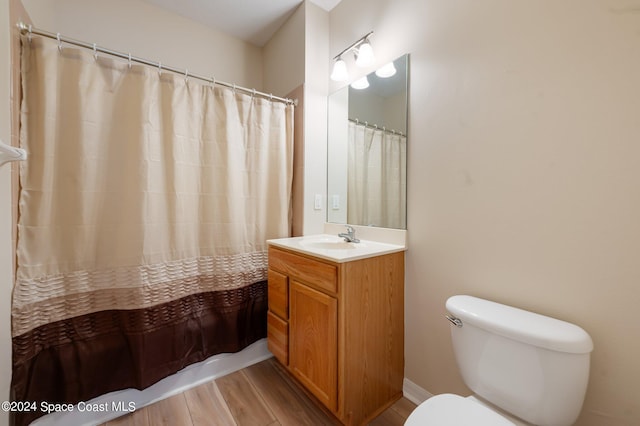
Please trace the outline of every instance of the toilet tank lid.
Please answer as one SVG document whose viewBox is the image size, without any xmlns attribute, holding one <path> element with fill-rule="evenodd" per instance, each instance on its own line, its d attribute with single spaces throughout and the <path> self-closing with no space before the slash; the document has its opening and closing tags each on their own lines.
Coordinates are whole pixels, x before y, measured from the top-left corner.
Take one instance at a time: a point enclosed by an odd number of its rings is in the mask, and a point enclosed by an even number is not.
<svg viewBox="0 0 640 426">
<path fill-rule="evenodd" d="M 477 327 L 518 341 L 554 351 L 570 353 L 590 353 L 593 349 L 593 342 L 588 333 L 580 327 L 574 324 L 521 309 L 466 295 L 457 295 L 449 298 L 446 303 L 446 309 L 464 323 L 468 323 Z"/>
</svg>

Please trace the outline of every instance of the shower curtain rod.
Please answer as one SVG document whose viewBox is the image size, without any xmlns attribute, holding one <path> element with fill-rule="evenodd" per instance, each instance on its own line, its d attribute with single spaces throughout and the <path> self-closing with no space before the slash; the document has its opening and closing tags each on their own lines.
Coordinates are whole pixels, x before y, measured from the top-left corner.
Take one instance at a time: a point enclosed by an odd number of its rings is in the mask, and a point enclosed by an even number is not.
<svg viewBox="0 0 640 426">
<path fill-rule="evenodd" d="M 397 131 L 393 129 L 388 129 L 384 126 L 380 127 L 376 124 L 371 124 L 366 121 L 362 122 L 358 119 L 353 119 L 349 118 L 348 121 L 354 122 L 356 124 L 362 125 L 366 127 L 371 128 L 378 130 L 382 130 L 382 131 L 403 136 L 407 136 L 400 131 Z"/>
<path fill-rule="evenodd" d="M 255 96 L 259 96 L 274 101 L 283 102 L 287 104 L 297 105 L 298 101 L 269 94 L 222 81 L 218 81 L 213 77 L 207 77 L 192 73 L 185 69 L 184 70 L 164 65 L 160 62 L 155 62 L 128 54 L 108 49 L 98 46 L 94 43 L 89 43 L 62 36 L 58 33 L 52 33 L 27 25 L 22 22 L 18 22 L 17 26 L 21 34 L 36 35 L 58 40 L 60 46 L 65 43 L 93 50 L 95 55 L 99 52 L 124 59 L 130 62 L 139 63 L 157 68 L 161 71 L 168 71 L 183 75 L 186 78 L 192 78 L 208 82 L 214 85 L 218 85 L 243 92 Z"/>
</svg>

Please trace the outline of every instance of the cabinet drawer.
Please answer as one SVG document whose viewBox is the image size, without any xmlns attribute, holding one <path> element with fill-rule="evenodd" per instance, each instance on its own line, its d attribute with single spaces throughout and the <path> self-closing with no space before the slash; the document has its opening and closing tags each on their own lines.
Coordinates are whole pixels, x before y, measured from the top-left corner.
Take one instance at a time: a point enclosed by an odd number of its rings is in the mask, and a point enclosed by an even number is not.
<svg viewBox="0 0 640 426">
<path fill-rule="evenodd" d="M 333 293 L 337 293 L 337 278 L 338 274 L 336 266 L 311 259 L 291 253 L 273 248 L 269 248 L 269 268 L 277 270 L 302 282 L 313 286 L 321 290 Z"/>
<path fill-rule="evenodd" d="M 268 307 L 270 311 L 284 320 L 287 320 L 289 315 L 288 300 L 289 296 L 288 285 L 288 278 L 287 276 L 270 269 L 268 271 Z"/>
<path fill-rule="evenodd" d="M 289 341 L 288 328 L 288 323 L 282 320 L 268 311 L 267 316 L 267 342 L 268 348 L 280 362 L 286 366 L 288 363 L 288 346 Z"/>
</svg>

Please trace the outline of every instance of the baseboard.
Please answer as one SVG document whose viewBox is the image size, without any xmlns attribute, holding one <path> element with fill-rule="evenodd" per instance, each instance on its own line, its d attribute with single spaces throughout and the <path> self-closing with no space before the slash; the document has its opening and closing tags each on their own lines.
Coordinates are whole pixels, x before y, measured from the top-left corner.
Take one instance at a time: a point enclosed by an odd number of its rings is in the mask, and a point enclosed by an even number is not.
<svg viewBox="0 0 640 426">
<path fill-rule="evenodd" d="M 430 398 L 434 395 L 432 394 L 406 378 L 404 378 L 403 383 L 403 396 L 415 404 L 418 405 Z"/>
<path fill-rule="evenodd" d="M 129 406 L 138 409 L 158 401 L 180 393 L 184 391 L 269 358 L 273 355 L 267 350 L 267 339 L 261 339 L 239 352 L 231 354 L 226 353 L 213 356 L 199 363 L 193 364 L 174 374 L 143 390 L 129 389 L 109 393 L 87 401 L 85 405 L 75 405 L 73 411 L 48 414 L 35 421 L 31 425 L 46 426 L 64 426 L 68 425 L 89 426 L 99 425 L 107 421 L 128 413 Z M 101 408 L 105 411 L 86 411 L 86 407 Z M 79 411 L 84 407 L 85 411 Z"/>
</svg>

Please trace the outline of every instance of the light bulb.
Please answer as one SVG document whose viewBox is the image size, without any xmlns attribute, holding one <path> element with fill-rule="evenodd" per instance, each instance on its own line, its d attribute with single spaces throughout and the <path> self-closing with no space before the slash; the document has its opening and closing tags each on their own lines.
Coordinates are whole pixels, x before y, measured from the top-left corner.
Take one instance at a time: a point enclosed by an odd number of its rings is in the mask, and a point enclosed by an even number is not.
<svg viewBox="0 0 640 426">
<path fill-rule="evenodd" d="M 347 67 L 345 62 L 342 58 L 338 58 L 334 65 L 332 73 L 330 77 L 333 81 L 346 81 L 348 78 L 348 74 Z"/>
<path fill-rule="evenodd" d="M 382 67 L 378 69 L 375 73 L 378 77 L 383 78 L 388 78 L 396 74 L 396 69 L 393 63 L 394 62 L 389 62 Z"/>
<path fill-rule="evenodd" d="M 359 46 L 357 55 L 356 64 L 360 67 L 364 67 L 368 66 L 372 64 L 374 60 L 374 56 L 372 48 L 367 39 Z"/>
<path fill-rule="evenodd" d="M 365 89 L 369 87 L 369 83 L 367 77 L 365 76 L 353 82 L 351 85 L 352 88 L 360 90 Z"/>
</svg>

